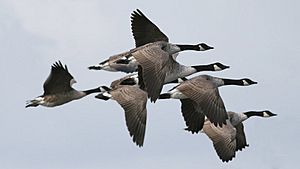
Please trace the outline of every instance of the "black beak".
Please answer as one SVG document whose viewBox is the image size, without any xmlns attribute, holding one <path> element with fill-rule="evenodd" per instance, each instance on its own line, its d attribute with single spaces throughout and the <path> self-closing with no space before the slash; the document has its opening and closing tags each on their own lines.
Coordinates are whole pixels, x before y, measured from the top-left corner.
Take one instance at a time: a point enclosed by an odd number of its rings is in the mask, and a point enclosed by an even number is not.
<svg viewBox="0 0 300 169">
<path fill-rule="evenodd" d="M 229 66 L 224 65 L 224 69 L 227 69 L 231 67 Z"/>
<path fill-rule="evenodd" d="M 214 49 L 214 47 L 208 46 L 208 49 Z"/>
</svg>

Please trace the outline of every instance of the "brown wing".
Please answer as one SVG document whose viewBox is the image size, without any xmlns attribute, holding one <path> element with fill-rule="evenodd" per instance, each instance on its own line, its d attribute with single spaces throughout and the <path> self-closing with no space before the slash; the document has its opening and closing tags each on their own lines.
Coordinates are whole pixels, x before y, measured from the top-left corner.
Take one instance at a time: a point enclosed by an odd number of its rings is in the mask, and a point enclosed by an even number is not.
<svg viewBox="0 0 300 169">
<path fill-rule="evenodd" d="M 246 141 L 246 136 L 245 136 L 243 123 L 239 123 L 236 127 L 235 125 L 236 131 L 236 142 L 237 146 L 236 147 L 236 151 L 240 150 L 241 152 L 242 150 L 242 149 L 247 147 L 249 146 Z"/>
<path fill-rule="evenodd" d="M 225 125 L 222 126 L 224 127 L 217 127 L 212 123 L 208 120 L 206 121 L 205 122 L 203 128 L 204 133 L 212 140 L 215 150 L 219 157 L 223 162 L 227 162 L 231 160 L 235 157 L 236 143 L 235 137 L 236 135 L 236 131 L 234 127 L 232 126 L 230 122 L 229 122 Z"/>
<path fill-rule="evenodd" d="M 180 91 L 189 98 L 197 103 L 205 115 L 210 121 L 216 125 L 218 124 L 222 127 L 222 124 L 226 124 L 226 119 L 229 119 L 228 118 L 224 104 L 219 94 L 218 89 L 211 84 L 207 81 L 201 79 L 193 78 L 180 84 L 177 88 Z"/>
<path fill-rule="evenodd" d="M 205 117 L 199 106 L 193 100 L 189 99 L 181 99 L 181 111 L 185 121 L 187 127 L 186 130 L 192 132 L 194 135 L 194 133 L 198 133 L 202 128 L 204 123 Z"/>
<path fill-rule="evenodd" d="M 133 36 L 135 40 L 136 47 L 142 46 L 148 43 L 159 41 L 164 41 L 168 42 L 168 37 L 162 32 L 160 30 L 157 26 L 153 23 L 138 9 L 135 12 L 134 10 L 132 14 L 131 15 L 131 27 Z"/>
<path fill-rule="evenodd" d="M 69 73 L 66 65 L 65 64 L 65 68 L 59 60 L 58 62 L 56 62 L 52 65 L 50 74 L 47 79 L 44 83 L 43 87 L 44 89 L 44 95 L 53 94 L 55 94 L 65 92 L 72 90 L 73 90 L 71 86 L 70 87 L 70 82 L 73 78 L 73 76 Z"/>
<path fill-rule="evenodd" d="M 146 109 L 147 97 L 147 93 L 136 86 L 121 86 L 115 90 L 111 91 L 111 94 L 114 100 L 115 100 L 121 105 L 125 112 L 125 118 L 127 127 L 131 137 L 133 137 L 133 142 L 135 142 L 139 147 L 143 146 L 145 134 L 146 124 L 147 111 Z"/>
<path fill-rule="evenodd" d="M 132 54 L 138 62 L 142 71 L 139 70 L 139 76 L 143 76 L 138 80 L 143 79 L 143 83 L 148 94 L 148 97 L 152 99 L 150 100 L 155 102 L 158 98 L 163 86 L 165 79 L 167 70 L 166 72 L 165 66 L 169 61 L 169 55 L 167 52 L 163 51 L 159 45 L 153 44 L 154 45 L 149 45 L 146 47 L 140 50 L 138 50 L 132 53 Z"/>
</svg>

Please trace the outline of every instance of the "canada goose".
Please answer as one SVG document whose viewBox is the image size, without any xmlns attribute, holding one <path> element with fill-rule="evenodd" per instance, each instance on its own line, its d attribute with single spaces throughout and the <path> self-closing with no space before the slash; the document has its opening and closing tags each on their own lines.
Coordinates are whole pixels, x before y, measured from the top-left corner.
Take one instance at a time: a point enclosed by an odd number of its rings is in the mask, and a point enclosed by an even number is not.
<svg viewBox="0 0 300 169">
<path fill-rule="evenodd" d="M 58 106 L 64 104 L 73 100 L 79 99 L 83 97 L 92 93 L 100 92 L 105 91 L 105 86 L 92 89 L 83 91 L 78 91 L 72 88 L 71 86 L 76 82 L 73 77 L 69 72 L 66 65 L 65 64 L 65 68 L 59 60 L 58 62 L 56 62 L 52 65 L 50 74 L 47 79 L 44 83 L 43 87 L 44 89 L 44 94 L 35 98 L 35 99 L 27 101 L 26 108 L 29 107 L 35 107 L 39 105 L 40 105 L 48 107 L 53 107 Z"/>
<path fill-rule="evenodd" d="M 169 41 L 167 36 L 161 32 L 159 28 L 148 19 L 138 8 L 136 12 L 135 10 L 131 15 L 131 27 L 133 36 L 135 40 L 136 48 L 146 45 L 146 44 L 161 41 L 164 41 L 167 45 Z M 95 70 L 103 70 L 115 72 L 118 71 L 127 72 L 125 73 L 137 72 L 138 64 L 135 59 L 131 57 L 127 53 L 123 53 L 123 54 L 111 56 L 110 58 L 96 65 L 90 66 L 87 68 Z M 195 45 L 173 45 L 177 51 L 172 54 L 175 61 L 178 52 L 186 50 L 190 50 L 203 51 L 208 50 L 213 48 L 204 43 L 202 43 Z"/>
<path fill-rule="evenodd" d="M 116 72 L 120 71 L 122 72 L 129 73 L 136 72 L 138 68 L 139 63 L 137 62 L 136 58 L 132 57 L 131 53 L 139 50 L 142 49 L 152 48 L 152 46 L 154 46 L 158 45 L 162 48 L 164 48 L 162 50 L 169 53 L 173 58 L 175 60 L 178 53 L 178 52 L 188 50 L 203 51 L 208 50 L 214 48 L 209 46 L 204 43 L 202 43 L 194 45 L 187 45 L 171 44 L 167 42 L 162 41 L 158 41 L 158 43 L 153 42 L 130 50 L 130 51 L 115 55 L 114 55 L 110 57 L 104 61 L 96 65 L 90 66 L 89 65 L 88 69 L 93 70 L 103 70 L 107 71 Z M 145 47 L 147 48 L 142 48 Z"/>
<path fill-rule="evenodd" d="M 252 116 L 268 117 L 277 116 L 271 112 L 267 110 L 264 111 L 250 111 L 241 113 L 229 112 L 228 111 L 228 115 L 229 119 L 227 120 L 227 124 L 222 127 L 217 127 L 214 125 L 207 119 L 206 120 L 203 127 L 203 132 L 210 138 L 219 157 L 223 162 L 227 162 L 232 160 L 235 156 L 235 152 L 249 146 L 246 141 L 246 135 L 245 137 L 244 127 L 242 122 Z"/>
<path fill-rule="evenodd" d="M 183 82 L 176 86 L 168 92 L 160 95 L 158 99 L 169 99 L 171 98 L 176 99 L 180 99 L 181 103 L 181 110 L 185 121 L 189 131 L 198 133 L 202 128 L 204 122 L 204 118 L 206 115 L 208 119 L 217 126 L 218 125 L 226 124 L 226 119 L 228 119 L 225 107 L 222 99 L 219 94 L 218 87 L 226 85 L 233 85 L 246 86 L 258 83 L 246 78 L 237 80 L 233 79 L 227 79 L 215 77 L 207 75 L 199 75 Z"/>
<path fill-rule="evenodd" d="M 157 46 L 150 49 L 140 50 L 132 54 L 136 59 L 140 65 L 139 68 L 139 75 L 141 86 L 145 86 L 145 91 L 147 91 L 148 95 L 154 103 L 158 98 L 161 91 L 164 83 L 167 83 L 177 79 L 185 77 L 200 71 L 213 70 L 211 71 L 222 70 L 229 68 L 229 66 L 226 66 L 219 63 L 212 64 L 211 69 L 208 69 L 201 66 L 185 66 L 180 64 L 171 57 L 168 53 L 164 51 L 158 46 Z"/>
<path fill-rule="evenodd" d="M 95 97 L 99 99 L 106 100 L 111 99 L 117 101 L 125 111 L 125 119 L 127 127 L 131 137 L 133 137 L 133 142 L 135 142 L 137 146 L 142 147 L 144 142 L 146 126 L 147 111 L 146 107 L 147 101 L 147 93 L 139 88 L 137 80 L 137 74 L 133 74 L 135 75 L 130 75 L 112 82 L 111 85 L 111 89 L 97 95 Z"/>
<path fill-rule="evenodd" d="M 229 68 L 230 67 L 222 64 L 223 63 L 216 62 L 215 63 L 204 65 L 190 66 L 186 66 L 188 69 L 189 67 L 192 73 L 196 73 L 198 71 L 219 71 L 224 70 Z M 114 81 L 111 83 L 111 87 L 114 88 L 115 86 L 122 85 L 140 85 L 139 80 L 138 73 L 134 73 Z M 179 78 L 172 81 L 169 80 L 164 82 L 164 84 L 175 83 L 180 83 L 188 79 L 184 77 L 180 78 Z"/>
</svg>

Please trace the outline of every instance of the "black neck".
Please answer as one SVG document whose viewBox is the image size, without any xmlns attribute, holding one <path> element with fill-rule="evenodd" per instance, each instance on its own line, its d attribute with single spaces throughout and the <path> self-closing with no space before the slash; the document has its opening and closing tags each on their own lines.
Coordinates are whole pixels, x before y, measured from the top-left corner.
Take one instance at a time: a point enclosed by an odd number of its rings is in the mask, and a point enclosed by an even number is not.
<svg viewBox="0 0 300 169">
<path fill-rule="evenodd" d="M 198 45 L 177 45 L 180 49 L 181 51 L 188 50 L 194 50 L 199 51 L 200 49 Z"/>
<path fill-rule="evenodd" d="M 100 88 L 94 88 L 96 89 L 91 89 L 83 91 L 85 93 L 87 94 L 85 95 L 89 95 L 89 94 L 101 92 Z"/>
<path fill-rule="evenodd" d="M 242 113 L 245 114 L 248 118 L 252 116 L 259 116 L 263 117 L 263 112 L 261 111 L 250 111 Z"/>
<path fill-rule="evenodd" d="M 190 66 L 194 68 L 195 68 L 197 72 L 202 71 L 215 71 L 214 67 L 211 63 L 210 65 L 202 65 Z"/>
<path fill-rule="evenodd" d="M 244 86 L 244 84 L 242 80 L 227 79 L 221 79 L 224 81 L 224 85 L 235 85 Z"/>
</svg>

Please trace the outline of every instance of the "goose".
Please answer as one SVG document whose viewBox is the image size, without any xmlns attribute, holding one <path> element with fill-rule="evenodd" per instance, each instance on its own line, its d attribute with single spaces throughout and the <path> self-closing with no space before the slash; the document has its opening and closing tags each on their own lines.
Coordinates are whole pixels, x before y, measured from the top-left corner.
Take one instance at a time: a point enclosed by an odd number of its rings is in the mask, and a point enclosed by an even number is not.
<svg viewBox="0 0 300 169">
<path fill-rule="evenodd" d="M 51 66 L 51 70 L 50 74 L 45 82 L 44 81 L 43 87 L 44 91 L 43 95 L 37 97 L 32 100 L 27 101 L 25 108 L 26 107 L 35 107 L 41 105 L 47 107 L 53 107 L 61 105 L 69 102 L 73 100 L 79 99 L 93 93 L 102 92 L 107 90 L 105 86 L 87 90 L 81 91 L 76 90 L 71 87 L 76 82 L 71 74 L 70 74 L 66 65 L 64 67 L 63 64 L 59 61 L 57 62 L 56 62 Z"/>
<path fill-rule="evenodd" d="M 167 36 L 154 24 L 138 9 L 131 14 L 131 27 L 136 46 L 136 48 L 146 45 L 146 44 L 155 42 L 162 41 L 166 44 L 168 44 L 169 40 Z M 102 70 L 114 72 L 120 71 L 122 72 L 129 73 L 136 72 L 138 68 L 138 62 L 133 58 L 126 53 L 115 55 L 110 57 L 104 61 L 96 65 L 89 66 L 88 69 L 93 70 Z M 172 45 L 176 50 L 173 55 L 175 61 L 179 51 L 189 50 L 202 51 L 213 49 L 214 48 L 204 43 L 200 43 L 195 45 Z"/>
<path fill-rule="evenodd" d="M 257 83 L 247 78 L 239 79 L 228 79 L 216 77 L 208 75 L 199 75 L 183 82 L 173 88 L 166 93 L 161 94 L 158 99 L 180 99 L 181 103 L 181 110 L 182 114 L 187 126 L 186 130 L 190 131 L 193 133 L 198 133 L 202 129 L 205 117 L 205 116 L 215 125 L 221 125 L 226 124 L 226 120 L 228 118 L 224 104 L 217 87 L 228 85 L 249 86 Z"/>
<path fill-rule="evenodd" d="M 209 46 L 204 43 L 202 43 L 194 45 L 190 45 L 172 44 L 167 42 L 161 41 L 157 41 L 157 43 L 153 42 L 130 50 L 130 51 L 115 55 L 112 56 L 100 63 L 96 65 L 89 66 L 88 69 L 93 70 L 103 70 L 113 72 L 119 72 L 119 71 L 127 73 L 132 73 L 137 71 L 138 69 L 139 62 L 137 62 L 136 58 L 132 57 L 131 53 L 141 49 L 145 49 L 159 46 L 164 51 L 169 53 L 173 58 L 175 60 L 178 53 L 179 52 L 187 50 L 203 51 L 208 50 L 214 48 Z"/>
<path fill-rule="evenodd" d="M 235 152 L 240 151 L 248 146 L 244 130 L 244 126 L 242 122 L 249 118 L 253 116 L 257 116 L 266 118 L 269 117 L 276 116 L 276 114 L 274 114 L 268 110 L 263 110 L 265 111 L 251 111 L 239 113 L 231 112 L 232 111 L 227 112 L 229 119 L 227 119 L 227 124 L 222 127 L 217 127 L 207 119 L 206 120 L 203 127 L 203 132 L 210 138 L 213 143 L 214 148 L 216 152 L 220 159 L 224 162 L 228 162 L 232 160 L 235 156 Z"/>
<path fill-rule="evenodd" d="M 137 146 L 142 147 L 144 143 L 144 141 L 146 126 L 147 111 L 146 107 L 147 101 L 147 93 L 139 88 L 137 74 L 133 74 L 114 81 L 111 84 L 110 89 L 106 88 L 108 90 L 95 96 L 96 98 L 104 100 L 109 100 L 109 99 L 117 101 L 125 111 L 125 119 L 128 131 L 134 142 Z"/>
<path fill-rule="evenodd" d="M 170 82 L 179 78 L 183 78 L 198 72 L 207 70 L 207 69 L 202 66 L 197 65 L 195 66 L 187 66 L 180 64 L 175 60 L 173 58 L 170 54 L 164 51 L 158 46 L 150 48 L 152 49 L 139 50 L 131 54 L 135 57 L 139 64 L 139 70 L 138 72 L 141 86 L 144 86 L 144 90 L 148 92 L 148 96 L 151 100 L 151 102 L 155 102 L 158 98 L 162 89 L 163 84 Z M 211 68 L 217 68 L 208 70 L 215 70 L 214 71 L 226 69 L 230 67 L 219 63 L 214 63 Z"/>
</svg>

